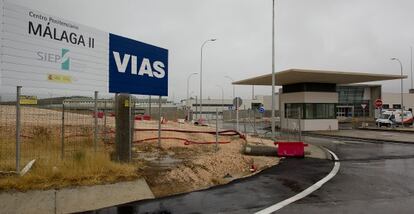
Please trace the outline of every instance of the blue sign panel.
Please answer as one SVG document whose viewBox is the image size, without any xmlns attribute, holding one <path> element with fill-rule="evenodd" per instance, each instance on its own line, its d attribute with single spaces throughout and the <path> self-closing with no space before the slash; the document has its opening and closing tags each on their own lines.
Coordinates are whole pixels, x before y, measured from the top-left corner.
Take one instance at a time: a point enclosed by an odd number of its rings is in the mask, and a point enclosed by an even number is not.
<svg viewBox="0 0 414 214">
<path fill-rule="evenodd" d="M 260 107 L 259 109 L 259 113 L 264 113 L 265 112 L 265 108 L 264 107 Z"/>
<path fill-rule="evenodd" d="M 124 93 L 148 95 L 153 95 L 168 96 L 168 50 L 158 47 L 109 33 L 109 92 L 118 93 Z"/>
</svg>

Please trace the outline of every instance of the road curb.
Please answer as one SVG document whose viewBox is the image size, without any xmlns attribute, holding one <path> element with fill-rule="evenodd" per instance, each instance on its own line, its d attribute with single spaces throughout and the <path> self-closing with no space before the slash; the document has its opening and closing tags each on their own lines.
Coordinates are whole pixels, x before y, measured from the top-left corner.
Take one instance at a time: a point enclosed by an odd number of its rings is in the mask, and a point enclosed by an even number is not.
<svg viewBox="0 0 414 214">
<path fill-rule="evenodd" d="M 414 146 L 414 142 L 406 141 L 387 140 L 378 139 L 368 138 L 364 138 L 348 136 L 337 136 L 325 134 L 313 133 L 305 133 L 302 135 L 313 137 L 323 137 L 335 139 L 355 140 L 364 141 L 362 142 L 380 143 L 389 143 L 408 144 L 413 144 Z"/>
<path fill-rule="evenodd" d="M 384 129 L 368 128 L 358 128 L 358 130 L 374 131 L 380 131 L 393 132 L 406 133 L 410 133 L 414 134 L 414 130 L 404 130 L 388 129 Z"/>
</svg>

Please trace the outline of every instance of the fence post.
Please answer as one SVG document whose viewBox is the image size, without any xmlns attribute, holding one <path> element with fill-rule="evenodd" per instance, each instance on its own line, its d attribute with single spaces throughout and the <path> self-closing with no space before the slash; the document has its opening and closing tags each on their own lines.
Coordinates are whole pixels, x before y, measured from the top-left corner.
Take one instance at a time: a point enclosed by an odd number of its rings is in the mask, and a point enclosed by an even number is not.
<svg viewBox="0 0 414 214">
<path fill-rule="evenodd" d="M 247 115 L 246 111 L 246 107 L 244 104 L 244 115 L 243 119 L 244 129 L 244 134 L 247 135 L 246 122 L 246 117 L 247 117 L 246 113 Z"/>
<path fill-rule="evenodd" d="M 286 121 L 287 121 L 287 140 L 289 143 L 290 139 L 290 131 L 289 126 L 290 128 L 289 123 L 289 118 L 290 110 L 288 110 Z"/>
<path fill-rule="evenodd" d="M 61 131 L 61 158 L 63 161 L 64 157 L 65 149 L 64 144 L 65 128 L 65 105 L 63 100 L 62 103 L 62 116 L 61 120 L 62 118 Z"/>
<path fill-rule="evenodd" d="M 161 118 L 161 96 L 159 96 L 159 100 L 158 113 L 159 118 L 158 125 L 158 147 L 161 148 L 161 121 L 162 123 Z"/>
<path fill-rule="evenodd" d="M 132 125 L 132 104 L 131 94 L 129 94 L 128 98 L 129 118 L 129 128 L 130 128 L 128 140 L 129 151 L 128 158 L 129 162 L 131 162 L 132 158 L 132 139 L 133 137 L 132 132 L 134 131 L 134 127 Z"/>
<path fill-rule="evenodd" d="M 217 153 L 218 150 L 218 108 L 216 108 L 216 140 L 215 149 Z"/>
<path fill-rule="evenodd" d="M 236 131 L 239 131 L 239 99 L 236 99 Z"/>
<path fill-rule="evenodd" d="M 21 90 L 22 86 L 17 86 L 16 101 L 16 172 L 20 172 L 20 152 L 21 134 L 21 116 L 20 102 Z"/>
<path fill-rule="evenodd" d="M 104 134 L 104 142 L 107 142 L 108 140 L 107 133 L 108 135 L 107 131 L 108 133 L 107 124 L 107 100 L 104 100 L 104 108 L 103 112 L 104 118 L 104 130 L 103 128 Z"/>
<path fill-rule="evenodd" d="M 148 103 L 149 106 L 148 111 L 148 115 L 151 116 L 151 106 L 152 102 L 151 99 L 151 95 L 149 95 L 149 105 Z"/>
<path fill-rule="evenodd" d="M 97 145 L 98 129 L 98 117 L 97 113 L 98 109 L 97 103 L 98 95 L 98 91 L 95 91 L 94 94 L 94 152 L 98 151 L 97 150 Z"/>
<path fill-rule="evenodd" d="M 298 126 L 299 136 L 299 141 L 302 141 L 302 130 L 301 126 L 302 112 L 301 107 L 298 107 L 298 122 L 299 128 Z"/>
<path fill-rule="evenodd" d="M 195 115 L 193 119 L 196 120 L 199 118 L 198 113 L 198 98 L 199 97 L 195 96 Z"/>
<path fill-rule="evenodd" d="M 253 123 L 254 135 L 257 135 L 256 126 L 256 109 L 254 108 L 252 108 L 253 114 Z"/>
</svg>

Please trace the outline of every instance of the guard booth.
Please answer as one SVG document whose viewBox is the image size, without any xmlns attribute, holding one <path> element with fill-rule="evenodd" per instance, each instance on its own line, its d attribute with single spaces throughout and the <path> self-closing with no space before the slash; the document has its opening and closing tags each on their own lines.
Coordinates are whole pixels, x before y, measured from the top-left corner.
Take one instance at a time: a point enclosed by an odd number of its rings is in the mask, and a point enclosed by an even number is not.
<svg viewBox="0 0 414 214">
<path fill-rule="evenodd" d="M 329 130 L 338 130 L 338 115 L 348 116 L 355 114 L 355 108 L 350 108 L 346 106 L 339 107 L 339 94 L 337 90 L 339 86 L 376 81 L 395 80 L 403 78 L 407 78 L 407 76 L 394 75 L 374 74 L 358 72 L 326 71 L 318 70 L 296 69 L 289 69 L 275 74 L 276 86 L 282 86 L 279 90 L 279 100 L 280 122 L 281 128 L 289 130 L 293 128 L 299 122 L 301 130 L 306 131 Z M 235 85 L 253 85 L 272 86 L 272 74 L 268 74 L 234 82 Z M 378 94 L 373 94 L 370 96 L 378 96 Z"/>
</svg>

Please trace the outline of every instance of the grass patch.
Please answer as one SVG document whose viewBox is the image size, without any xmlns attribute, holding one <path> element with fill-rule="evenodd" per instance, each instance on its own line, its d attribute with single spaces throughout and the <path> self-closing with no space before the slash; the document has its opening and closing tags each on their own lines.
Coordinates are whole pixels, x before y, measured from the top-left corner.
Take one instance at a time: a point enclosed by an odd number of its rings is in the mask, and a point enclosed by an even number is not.
<svg viewBox="0 0 414 214">
<path fill-rule="evenodd" d="M 69 158 L 63 161 L 58 161 L 53 164 L 49 161 L 45 161 L 42 159 L 38 159 L 30 172 L 23 177 L 17 176 L 9 176 L 0 178 L 0 190 L 15 190 L 24 191 L 32 189 L 42 189 L 61 188 L 70 186 L 91 185 L 111 183 L 122 181 L 128 181 L 138 178 L 137 170 L 137 166 L 129 164 L 122 164 L 111 161 L 108 154 L 88 152 L 79 152 L 74 154 L 72 158 Z"/>
<path fill-rule="evenodd" d="M 40 127 L 32 127 L 27 134 L 33 137 L 22 139 L 21 148 L 21 170 L 31 159 L 37 159 L 30 172 L 23 176 L 0 176 L 0 191 L 7 191 L 12 190 L 25 191 L 35 189 L 56 189 L 73 186 L 105 184 L 133 180 L 139 177 L 139 169 L 143 167 L 141 163 L 137 163 L 125 164 L 112 161 L 109 154 L 113 151 L 113 146 L 104 146 L 102 142 L 95 153 L 93 143 L 90 137 L 84 137 L 73 139 L 68 139 L 65 143 L 65 158 L 61 160 L 61 152 L 60 137 L 57 129 Z M 15 142 L 13 136 L 4 132 L 0 134 L 0 169 L 4 171 L 11 171 L 15 170 Z M 83 128 L 80 130 L 84 133 L 89 132 L 89 128 Z"/>
</svg>

